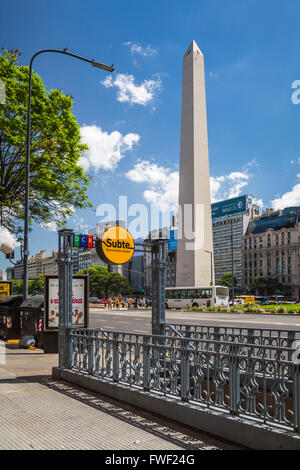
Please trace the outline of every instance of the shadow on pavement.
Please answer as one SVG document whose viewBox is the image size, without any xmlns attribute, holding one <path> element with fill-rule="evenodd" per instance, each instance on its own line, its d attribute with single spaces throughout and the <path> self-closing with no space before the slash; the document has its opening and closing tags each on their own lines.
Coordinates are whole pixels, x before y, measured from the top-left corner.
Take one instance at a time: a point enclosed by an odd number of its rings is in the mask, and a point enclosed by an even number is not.
<svg viewBox="0 0 300 470">
<path fill-rule="evenodd" d="M 65 395 L 71 398 L 129 424 L 178 446 L 185 450 L 230 450 L 243 449 L 243 446 L 238 446 L 226 441 L 192 429 L 188 427 L 166 419 L 148 412 L 139 408 L 136 408 L 113 399 L 87 390 L 66 382 L 53 380 L 51 375 L 33 375 L 29 376 L 21 376 L 10 378 L 0 379 L 0 384 L 38 383 L 52 390 Z"/>
</svg>

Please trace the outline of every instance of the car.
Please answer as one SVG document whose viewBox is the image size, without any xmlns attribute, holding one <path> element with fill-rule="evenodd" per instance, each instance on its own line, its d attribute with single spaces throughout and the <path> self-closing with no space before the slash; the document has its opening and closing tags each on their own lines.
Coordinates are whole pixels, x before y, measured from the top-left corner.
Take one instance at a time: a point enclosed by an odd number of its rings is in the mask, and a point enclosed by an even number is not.
<svg viewBox="0 0 300 470">
<path fill-rule="evenodd" d="M 89 302 L 89 303 L 94 304 L 98 304 L 98 298 L 96 297 L 90 297 Z"/>
<path fill-rule="evenodd" d="M 152 305 L 152 298 L 147 298 L 145 299 L 146 305 L 146 307 L 151 307 Z"/>
<path fill-rule="evenodd" d="M 108 299 L 99 299 L 98 302 L 100 304 L 104 304 L 104 305 L 108 303 Z"/>
</svg>

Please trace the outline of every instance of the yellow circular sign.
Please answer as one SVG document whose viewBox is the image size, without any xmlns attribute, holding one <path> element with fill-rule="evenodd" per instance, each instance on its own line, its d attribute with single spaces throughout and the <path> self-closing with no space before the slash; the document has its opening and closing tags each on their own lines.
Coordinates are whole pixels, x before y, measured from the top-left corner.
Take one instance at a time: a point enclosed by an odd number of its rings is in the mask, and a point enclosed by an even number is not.
<svg viewBox="0 0 300 470">
<path fill-rule="evenodd" d="M 101 253 L 105 259 L 107 263 L 118 264 L 123 264 L 129 261 L 133 255 L 135 248 L 134 240 L 129 232 L 124 228 L 120 226 L 114 226 L 106 230 L 103 235 L 101 241 Z"/>
</svg>

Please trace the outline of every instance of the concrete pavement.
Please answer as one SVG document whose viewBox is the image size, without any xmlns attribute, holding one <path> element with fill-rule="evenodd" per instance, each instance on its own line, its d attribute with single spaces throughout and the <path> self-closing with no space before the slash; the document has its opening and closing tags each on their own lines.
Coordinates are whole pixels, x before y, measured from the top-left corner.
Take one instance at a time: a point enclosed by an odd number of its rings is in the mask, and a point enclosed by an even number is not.
<svg viewBox="0 0 300 470">
<path fill-rule="evenodd" d="M 237 450 L 242 448 L 176 423 L 124 404 L 103 396 L 63 382 L 54 381 L 51 377 L 51 370 L 58 362 L 57 354 L 45 354 L 40 350 L 31 351 L 6 346 L 6 362 L 0 365 L 0 450 L 52 449 L 71 450 L 85 449 L 108 450 L 200 450 Z"/>
</svg>

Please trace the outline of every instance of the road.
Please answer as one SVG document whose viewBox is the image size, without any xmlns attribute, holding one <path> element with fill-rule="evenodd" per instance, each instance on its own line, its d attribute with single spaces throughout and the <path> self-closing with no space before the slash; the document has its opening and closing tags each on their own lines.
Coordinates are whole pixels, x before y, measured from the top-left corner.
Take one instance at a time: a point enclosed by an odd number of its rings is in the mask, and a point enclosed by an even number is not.
<svg viewBox="0 0 300 470">
<path fill-rule="evenodd" d="M 207 312 L 175 311 L 166 311 L 166 323 L 173 323 L 199 324 L 207 326 L 224 326 L 246 328 L 260 328 L 284 330 L 295 330 L 300 331 L 300 316 L 268 315 Z M 102 328 L 106 330 L 151 334 L 151 309 L 145 310 L 124 310 L 118 311 L 95 308 L 90 308 L 90 328 Z"/>
</svg>

